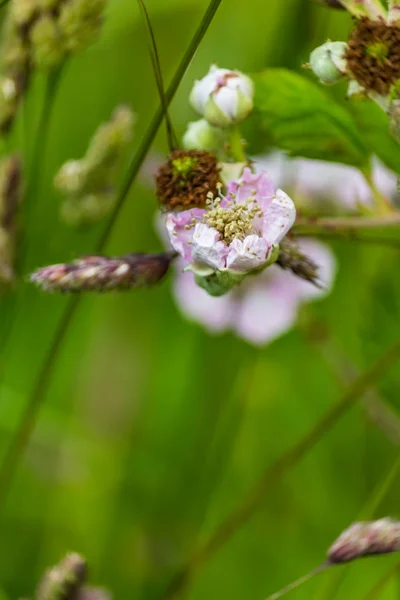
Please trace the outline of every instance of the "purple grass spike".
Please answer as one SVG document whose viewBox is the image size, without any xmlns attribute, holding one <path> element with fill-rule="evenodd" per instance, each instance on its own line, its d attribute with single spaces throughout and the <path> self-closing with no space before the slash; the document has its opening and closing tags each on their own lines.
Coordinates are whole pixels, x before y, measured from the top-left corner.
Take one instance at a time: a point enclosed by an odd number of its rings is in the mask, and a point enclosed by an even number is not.
<svg viewBox="0 0 400 600">
<path fill-rule="evenodd" d="M 157 284 L 166 274 L 172 261 L 175 257 L 175 253 L 160 253 L 156 254 L 133 253 L 120 257 L 88 256 L 80 258 L 70 263 L 64 263 L 52 265 L 38 269 L 30 277 L 30 281 L 35 283 L 45 291 L 74 292 L 92 291 L 97 292 L 129 290 L 133 288 L 144 287 Z"/>
</svg>

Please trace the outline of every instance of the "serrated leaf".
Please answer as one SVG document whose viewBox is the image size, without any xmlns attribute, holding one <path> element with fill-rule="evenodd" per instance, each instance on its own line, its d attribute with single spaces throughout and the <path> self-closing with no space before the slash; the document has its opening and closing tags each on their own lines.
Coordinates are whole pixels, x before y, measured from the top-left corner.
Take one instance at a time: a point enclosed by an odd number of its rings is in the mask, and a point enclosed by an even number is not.
<svg viewBox="0 0 400 600">
<path fill-rule="evenodd" d="M 296 73 L 283 69 L 269 69 L 253 76 L 255 87 L 255 111 L 252 119 L 255 137 L 255 145 L 259 151 L 262 144 L 261 135 L 265 140 L 265 146 L 273 146 L 286 150 L 290 155 L 340 162 L 361 167 L 369 163 L 370 151 L 349 111 L 335 102 L 319 85 Z"/>
<path fill-rule="evenodd" d="M 355 121 L 363 135 L 365 143 L 368 145 L 372 153 L 378 156 L 386 166 L 400 174 L 400 146 L 390 134 L 389 129 L 388 116 L 373 102 L 366 100 L 354 100 L 349 103 L 349 109 L 354 116 Z"/>
</svg>

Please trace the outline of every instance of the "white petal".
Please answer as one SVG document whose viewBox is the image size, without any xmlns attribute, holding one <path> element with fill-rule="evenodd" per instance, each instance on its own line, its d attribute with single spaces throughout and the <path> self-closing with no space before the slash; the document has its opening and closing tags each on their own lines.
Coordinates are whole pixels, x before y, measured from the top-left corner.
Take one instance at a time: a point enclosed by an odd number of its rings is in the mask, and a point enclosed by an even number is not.
<svg viewBox="0 0 400 600">
<path fill-rule="evenodd" d="M 270 246 L 279 244 L 279 242 L 283 239 L 294 223 L 296 216 L 296 211 L 294 203 L 286 193 L 279 189 L 278 189 L 267 210 L 264 214 L 263 221 L 263 236 Z"/>
<path fill-rule="evenodd" d="M 192 257 L 195 262 L 207 265 L 214 269 L 226 268 L 226 256 L 228 252 L 228 248 L 220 239 L 220 234 L 214 229 L 202 223 L 198 223 L 195 227 L 192 242 Z"/>
<path fill-rule="evenodd" d="M 231 243 L 229 247 L 229 253 L 227 257 L 227 268 L 239 271 L 240 272 L 246 272 L 261 267 L 266 261 L 270 248 L 265 239 L 255 235 L 248 236 L 242 241 L 236 238 Z"/>
</svg>

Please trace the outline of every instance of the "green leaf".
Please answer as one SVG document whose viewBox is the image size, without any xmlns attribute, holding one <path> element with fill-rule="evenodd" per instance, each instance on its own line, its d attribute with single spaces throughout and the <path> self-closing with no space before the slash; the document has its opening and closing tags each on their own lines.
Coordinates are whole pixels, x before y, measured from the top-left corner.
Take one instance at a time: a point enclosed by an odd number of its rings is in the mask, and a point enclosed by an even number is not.
<svg viewBox="0 0 400 600">
<path fill-rule="evenodd" d="M 391 135 L 389 131 L 388 116 L 373 102 L 366 100 L 355 100 L 349 103 L 349 107 L 359 128 L 363 133 L 364 141 L 369 147 L 372 153 L 378 156 L 386 166 L 400 174 L 400 146 Z"/>
<path fill-rule="evenodd" d="M 252 119 L 253 134 L 250 134 L 250 141 L 258 150 L 273 146 L 286 150 L 289 154 L 311 158 L 340 162 L 361 167 L 368 163 L 370 152 L 349 111 L 332 100 L 319 85 L 296 73 L 283 69 L 269 69 L 253 76 L 255 87 L 255 110 Z"/>
</svg>

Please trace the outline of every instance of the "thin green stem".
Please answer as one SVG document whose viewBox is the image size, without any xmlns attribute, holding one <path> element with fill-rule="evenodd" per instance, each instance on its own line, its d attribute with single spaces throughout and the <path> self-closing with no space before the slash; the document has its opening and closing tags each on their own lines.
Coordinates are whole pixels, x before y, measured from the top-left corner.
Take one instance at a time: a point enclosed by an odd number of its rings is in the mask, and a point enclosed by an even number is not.
<svg viewBox="0 0 400 600">
<path fill-rule="evenodd" d="M 229 153 L 232 158 L 237 162 L 247 162 L 248 159 L 244 150 L 243 138 L 241 134 L 240 130 L 238 126 L 233 126 L 229 132 Z"/>
<path fill-rule="evenodd" d="M 393 213 L 394 209 L 393 205 L 387 197 L 379 190 L 374 181 L 371 171 L 362 170 L 363 174 L 366 181 L 371 191 L 373 200 L 375 204 L 376 214 L 380 215 L 384 215 L 388 214 Z"/>
<path fill-rule="evenodd" d="M 52 374 L 73 317 L 80 303 L 80 296 L 75 296 L 70 299 L 57 327 L 30 397 L 29 398 L 20 422 L 8 449 L 0 469 L 0 508 L 3 506 L 14 477 L 19 461 L 23 455 L 35 426 L 40 407 L 48 389 Z M 161 124 L 164 114 L 163 106 L 161 105 L 156 112 L 152 120 L 140 147 L 132 160 L 110 219 L 99 241 L 96 251 L 101 252 L 108 241 L 114 225 L 134 180 L 149 150 Z M 168 105 L 173 97 L 222 0 L 211 0 L 199 26 L 196 31 L 181 61 L 166 93 Z"/>
<path fill-rule="evenodd" d="M 323 230 L 321 231 L 298 232 L 297 230 L 294 232 L 296 237 L 314 237 L 322 239 L 327 239 L 343 241 L 347 242 L 383 246 L 400 249 L 400 239 L 387 238 L 383 236 L 378 236 L 364 235 L 361 233 L 356 232 L 352 230 L 343 231 L 339 230 L 331 232 Z"/>
<path fill-rule="evenodd" d="M 277 600 L 307 582 L 316 575 L 322 572 L 327 569 L 331 565 L 328 563 L 324 563 L 309 573 L 303 576 L 292 583 L 286 586 L 277 592 L 267 597 L 266 600 Z"/>
<path fill-rule="evenodd" d="M 176 574 L 162 596 L 163 600 L 175 598 L 183 592 L 202 565 L 211 559 L 218 550 L 227 543 L 238 530 L 249 521 L 264 503 L 272 487 L 286 475 L 292 467 L 299 463 L 323 437 L 348 411 L 362 396 L 368 388 L 392 366 L 400 357 L 400 340 L 397 340 L 372 366 L 353 382 L 344 394 L 340 401 L 328 410 L 317 422 L 311 430 L 273 463 L 267 467 L 264 473 L 247 495 L 245 499 L 216 529 L 211 535 L 193 554 L 182 568 Z"/>
<path fill-rule="evenodd" d="M 356 230 L 384 228 L 389 227 L 400 226 L 400 210 L 392 213 L 381 216 L 367 217 L 358 216 L 342 217 L 310 217 L 298 218 L 292 230 L 293 234 L 310 233 L 317 233 L 321 231 L 329 231 L 330 233 L 338 231 L 351 233 Z"/>
<path fill-rule="evenodd" d="M 38 124 L 32 149 L 32 153 L 29 163 L 29 170 L 25 195 L 25 201 L 23 204 L 23 215 L 25 222 L 25 228 L 29 228 L 33 207 L 33 201 L 39 195 L 41 181 L 40 174 L 40 166 L 46 154 L 51 121 L 54 106 L 63 70 L 63 64 L 58 68 L 47 75 L 45 91 Z M 25 236 L 19 257 L 17 261 L 19 265 L 23 264 L 28 249 L 27 236 Z"/>
</svg>

